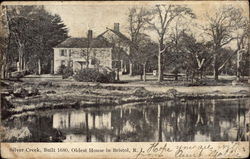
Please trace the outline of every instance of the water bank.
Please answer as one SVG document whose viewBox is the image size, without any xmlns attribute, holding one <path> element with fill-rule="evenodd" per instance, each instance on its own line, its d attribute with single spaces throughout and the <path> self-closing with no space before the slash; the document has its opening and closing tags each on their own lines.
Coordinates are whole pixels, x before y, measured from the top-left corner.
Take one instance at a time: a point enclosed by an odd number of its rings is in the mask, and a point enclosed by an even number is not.
<svg viewBox="0 0 250 159">
<path fill-rule="evenodd" d="M 140 102 L 159 102 L 169 100 L 179 100 L 184 102 L 188 99 L 200 99 L 204 98 L 208 99 L 231 98 L 245 98 L 249 97 L 249 92 L 247 87 L 238 86 L 225 88 L 224 86 L 204 87 L 181 87 L 155 86 L 147 85 L 143 86 L 129 85 L 113 84 L 113 86 L 106 84 L 93 84 L 76 82 L 66 83 L 59 83 L 48 81 L 43 81 L 39 82 L 24 82 L 8 84 L 2 90 L 2 104 L 5 104 L 4 109 L 7 113 L 3 113 L 4 117 L 5 118 L 11 115 L 29 111 L 41 110 L 58 109 L 70 108 L 93 107 L 123 105 L 121 104 Z"/>
</svg>

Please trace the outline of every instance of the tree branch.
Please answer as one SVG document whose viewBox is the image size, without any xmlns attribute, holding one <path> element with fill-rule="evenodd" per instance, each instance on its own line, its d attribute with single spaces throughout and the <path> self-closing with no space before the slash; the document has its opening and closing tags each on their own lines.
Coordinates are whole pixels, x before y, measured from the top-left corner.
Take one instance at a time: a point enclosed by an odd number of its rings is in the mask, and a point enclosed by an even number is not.
<svg viewBox="0 0 250 159">
<path fill-rule="evenodd" d="M 225 42 L 220 44 L 221 47 L 231 42 L 233 40 L 238 38 L 233 37 L 231 38 Z"/>
</svg>

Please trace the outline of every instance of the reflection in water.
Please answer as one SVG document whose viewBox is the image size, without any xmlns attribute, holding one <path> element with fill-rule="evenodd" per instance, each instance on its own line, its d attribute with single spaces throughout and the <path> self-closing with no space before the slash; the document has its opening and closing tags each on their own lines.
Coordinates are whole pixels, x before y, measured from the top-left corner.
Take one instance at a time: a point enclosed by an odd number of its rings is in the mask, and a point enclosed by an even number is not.
<svg viewBox="0 0 250 159">
<path fill-rule="evenodd" d="M 53 128 L 59 129 L 78 128 L 86 128 L 88 127 L 90 129 L 111 129 L 111 122 L 110 124 L 111 118 L 111 112 L 105 113 L 98 115 L 97 115 L 94 113 L 89 113 L 82 111 L 72 111 L 74 112 L 55 113 L 53 116 Z"/>
<path fill-rule="evenodd" d="M 36 113 L 36 115 L 30 115 L 18 117 L 4 122 L 8 126 L 8 135 L 5 136 L 5 141 L 39 141 L 85 142 L 114 142 L 123 141 L 140 142 L 167 141 L 242 141 L 249 140 L 246 134 L 249 133 L 249 110 L 248 105 L 249 99 L 212 100 L 198 99 L 200 100 L 190 100 L 185 102 L 175 101 L 170 101 L 159 103 L 140 104 L 114 107 L 98 108 L 92 108 L 76 110 L 70 110 L 58 111 L 47 113 Z"/>
</svg>

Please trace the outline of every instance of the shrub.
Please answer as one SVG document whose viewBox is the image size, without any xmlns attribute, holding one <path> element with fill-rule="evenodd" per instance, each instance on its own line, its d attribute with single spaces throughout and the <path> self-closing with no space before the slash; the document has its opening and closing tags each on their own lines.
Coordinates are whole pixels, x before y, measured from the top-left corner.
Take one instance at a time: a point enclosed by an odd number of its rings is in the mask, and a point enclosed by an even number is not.
<svg viewBox="0 0 250 159">
<path fill-rule="evenodd" d="M 207 84 L 207 83 L 201 80 L 195 80 L 195 82 L 193 83 L 188 84 L 188 86 L 206 86 Z M 215 85 L 218 83 L 215 83 L 211 85 Z"/>
<path fill-rule="evenodd" d="M 73 76 L 73 69 L 71 67 L 67 67 L 63 65 L 61 65 L 58 71 L 58 74 L 62 75 L 63 80 L 64 79 L 67 78 L 71 76 Z"/>
<path fill-rule="evenodd" d="M 98 75 L 96 79 L 96 82 L 104 83 L 108 83 L 109 81 L 108 77 L 105 75 L 101 73 L 99 74 Z"/>
<path fill-rule="evenodd" d="M 67 67 L 63 70 L 62 75 L 63 80 L 64 79 L 67 78 L 71 76 L 73 76 L 74 72 L 73 74 L 73 69 L 69 67 Z"/>
<path fill-rule="evenodd" d="M 150 92 L 143 87 L 138 87 L 140 88 L 136 88 L 133 93 L 135 96 L 146 96 L 152 94 Z"/>
<path fill-rule="evenodd" d="M 96 82 L 104 83 L 108 83 L 116 81 L 115 80 L 115 72 L 111 72 L 107 73 L 103 74 L 105 73 L 99 73 L 98 77 L 96 78 Z"/>
<path fill-rule="evenodd" d="M 87 68 L 80 70 L 75 73 L 74 78 L 76 81 L 85 82 L 97 82 L 104 83 L 113 82 L 114 80 L 114 74 L 112 72 L 105 74 L 98 71 L 98 69 L 92 68 Z"/>
<path fill-rule="evenodd" d="M 96 79 L 98 75 L 98 71 L 96 69 L 92 69 L 88 68 L 89 69 L 85 68 L 87 69 L 83 69 L 76 72 L 74 76 L 74 79 L 81 82 L 94 82 Z"/>
<path fill-rule="evenodd" d="M 174 98 L 178 95 L 178 91 L 175 89 L 170 89 L 166 92 L 168 96 L 169 97 Z"/>
<path fill-rule="evenodd" d="M 58 74 L 62 75 L 63 74 L 63 70 L 67 68 L 66 67 L 65 65 L 61 65 L 58 70 L 57 73 Z"/>
<path fill-rule="evenodd" d="M 17 78 L 21 78 L 28 74 L 28 71 L 26 70 L 22 70 L 24 71 L 16 71 L 11 73 L 11 77 Z"/>
</svg>

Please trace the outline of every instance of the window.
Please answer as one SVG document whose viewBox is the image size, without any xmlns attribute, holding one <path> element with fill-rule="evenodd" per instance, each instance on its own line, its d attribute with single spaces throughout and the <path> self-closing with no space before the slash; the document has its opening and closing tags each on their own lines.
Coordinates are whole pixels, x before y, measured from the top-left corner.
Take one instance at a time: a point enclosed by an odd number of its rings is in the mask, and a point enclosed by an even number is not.
<svg viewBox="0 0 250 159">
<path fill-rule="evenodd" d="M 61 51 L 60 49 L 60 55 L 63 56 L 67 56 L 67 50 L 66 49 L 62 49 Z"/>
<path fill-rule="evenodd" d="M 61 60 L 61 66 L 65 66 L 66 64 L 65 60 Z"/>
<path fill-rule="evenodd" d="M 69 50 L 69 57 L 71 57 L 73 51 L 70 49 Z"/>
<path fill-rule="evenodd" d="M 85 61 L 80 61 L 78 62 L 82 65 L 86 65 L 88 63 Z"/>
<path fill-rule="evenodd" d="M 91 65 L 96 65 L 97 63 L 97 59 L 91 59 L 90 61 Z"/>
<path fill-rule="evenodd" d="M 71 60 L 69 64 L 71 68 L 72 66 L 73 68 L 73 61 Z"/>
</svg>

